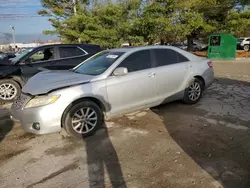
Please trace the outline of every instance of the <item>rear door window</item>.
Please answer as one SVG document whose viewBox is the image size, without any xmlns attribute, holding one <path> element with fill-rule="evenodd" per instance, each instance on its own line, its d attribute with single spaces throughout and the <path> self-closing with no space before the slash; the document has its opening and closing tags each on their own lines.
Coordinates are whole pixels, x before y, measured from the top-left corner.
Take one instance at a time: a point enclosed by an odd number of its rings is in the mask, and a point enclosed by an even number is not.
<svg viewBox="0 0 250 188">
<path fill-rule="evenodd" d="M 176 51 L 178 62 L 178 63 L 185 62 L 189 61 L 190 60 L 183 55 L 177 52 Z"/>
<path fill-rule="evenodd" d="M 189 61 L 186 57 L 179 53 L 174 50 L 170 49 L 154 49 L 155 61 L 156 59 L 157 66 L 164 66 L 179 63 Z"/>
<path fill-rule="evenodd" d="M 151 54 L 150 50 L 140 50 L 142 51 L 134 52 L 134 53 L 130 55 L 122 61 L 118 67 L 126 67 L 128 70 L 128 72 L 133 72 L 142 70 L 152 68 L 152 61 Z"/>
<path fill-rule="evenodd" d="M 66 58 L 78 56 L 84 55 L 87 53 L 78 47 L 73 47 L 73 46 L 71 47 L 59 47 L 59 50 L 60 58 Z"/>
</svg>

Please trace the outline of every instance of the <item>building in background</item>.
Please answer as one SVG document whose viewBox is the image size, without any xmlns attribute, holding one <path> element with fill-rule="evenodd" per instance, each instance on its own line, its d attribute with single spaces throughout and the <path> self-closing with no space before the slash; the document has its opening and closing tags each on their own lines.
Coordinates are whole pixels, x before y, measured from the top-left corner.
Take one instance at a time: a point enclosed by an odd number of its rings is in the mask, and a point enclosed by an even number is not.
<svg viewBox="0 0 250 188">
<path fill-rule="evenodd" d="M 42 45 L 53 44 L 57 44 L 61 43 L 59 41 L 49 40 L 45 42 L 39 41 L 40 42 L 24 43 L 16 43 L 4 44 L 0 45 L 0 51 L 9 51 L 9 49 L 15 49 L 16 47 L 20 49 L 25 48 L 32 48 Z"/>
</svg>

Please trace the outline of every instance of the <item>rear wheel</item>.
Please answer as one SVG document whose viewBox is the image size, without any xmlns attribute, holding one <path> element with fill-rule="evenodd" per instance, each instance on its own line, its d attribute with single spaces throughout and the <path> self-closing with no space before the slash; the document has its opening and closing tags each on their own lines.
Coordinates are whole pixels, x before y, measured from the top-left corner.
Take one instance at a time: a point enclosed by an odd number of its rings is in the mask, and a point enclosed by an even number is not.
<svg viewBox="0 0 250 188">
<path fill-rule="evenodd" d="M 202 93 L 203 87 L 202 89 L 203 84 L 202 81 L 196 78 L 190 83 L 190 84 L 188 88 L 185 89 L 185 91 L 183 101 L 187 104 L 193 104 L 197 103 L 200 99 L 202 95 Z"/>
<path fill-rule="evenodd" d="M 1 103 L 8 102 L 12 102 L 14 100 L 20 95 L 21 89 L 18 83 L 10 79 L 2 79 L 4 80 L 0 80 L 0 101 Z"/>
<path fill-rule="evenodd" d="M 195 52 L 199 51 L 199 48 L 194 48 L 194 52 Z"/>
<path fill-rule="evenodd" d="M 68 111 L 63 118 L 63 126 L 65 129 L 67 133 L 77 138 L 83 138 L 91 135 L 102 125 L 103 121 L 103 114 L 99 106 L 95 103 L 91 101 L 83 101 L 81 102 L 73 105 Z"/>
<path fill-rule="evenodd" d="M 250 47 L 249 45 L 244 45 L 244 51 L 249 51 Z"/>
</svg>

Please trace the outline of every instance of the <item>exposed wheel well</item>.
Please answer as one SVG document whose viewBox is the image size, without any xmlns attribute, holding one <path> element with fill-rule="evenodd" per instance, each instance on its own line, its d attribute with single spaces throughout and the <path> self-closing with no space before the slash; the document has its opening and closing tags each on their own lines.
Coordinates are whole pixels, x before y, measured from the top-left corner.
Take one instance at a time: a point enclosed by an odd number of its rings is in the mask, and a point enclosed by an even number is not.
<svg viewBox="0 0 250 188">
<path fill-rule="evenodd" d="M 90 100 L 96 103 L 104 113 L 106 110 L 104 105 L 100 100 L 93 97 L 84 97 L 79 99 L 78 99 L 71 104 L 74 104 L 84 100 Z"/>
<path fill-rule="evenodd" d="M 4 79 L 9 79 L 15 81 L 20 87 L 21 89 L 23 85 L 23 83 L 19 78 L 14 76 L 9 76 L 11 77 L 2 77 L 1 80 Z"/>
<path fill-rule="evenodd" d="M 93 97 L 85 97 L 78 99 L 74 101 L 70 104 L 69 104 L 65 110 L 64 110 L 61 120 L 61 125 L 63 128 L 63 123 L 64 119 L 66 116 L 66 115 L 71 107 L 75 104 L 80 102 L 83 101 L 89 100 L 97 104 L 104 113 L 106 112 L 106 109 L 103 103 L 99 100 Z"/>
<path fill-rule="evenodd" d="M 13 80 L 20 86 L 21 89 L 23 85 L 17 80 L 14 78 L 10 78 Z"/>
<path fill-rule="evenodd" d="M 205 81 L 203 77 L 198 75 L 193 77 L 195 77 L 195 78 L 200 80 L 202 83 L 202 87 L 204 90 L 205 86 Z"/>
</svg>

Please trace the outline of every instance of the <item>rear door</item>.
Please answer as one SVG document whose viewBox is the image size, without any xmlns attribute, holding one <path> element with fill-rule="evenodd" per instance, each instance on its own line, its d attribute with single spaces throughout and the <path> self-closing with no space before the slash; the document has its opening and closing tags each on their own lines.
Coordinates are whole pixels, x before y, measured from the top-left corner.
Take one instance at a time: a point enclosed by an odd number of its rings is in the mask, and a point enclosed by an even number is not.
<svg viewBox="0 0 250 188">
<path fill-rule="evenodd" d="M 152 63 L 153 63 L 151 54 L 151 50 L 141 50 L 131 54 L 122 61 L 117 67 L 125 67 L 128 69 L 128 73 L 123 76 L 114 76 L 112 75 L 106 79 L 106 85 L 108 97 L 111 108 L 111 113 L 112 115 L 125 112 L 130 111 L 134 109 L 142 108 L 149 104 L 154 102 L 156 97 L 157 92 L 156 88 L 155 75 L 154 73 L 155 69 Z"/>
<path fill-rule="evenodd" d="M 156 69 L 155 73 L 156 73 L 155 79 L 156 77 L 157 89 L 158 93 L 157 94 L 159 100 L 168 102 L 168 97 L 173 96 L 173 98 L 178 98 L 178 94 L 182 94 L 181 93 L 184 87 L 185 80 L 186 80 L 188 76 L 188 72 L 192 66 L 188 58 L 176 51 L 172 49 L 169 49 L 166 48 L 162 49 L 155 49 L 153 50 L 156 63 Z"/>
</svg>

